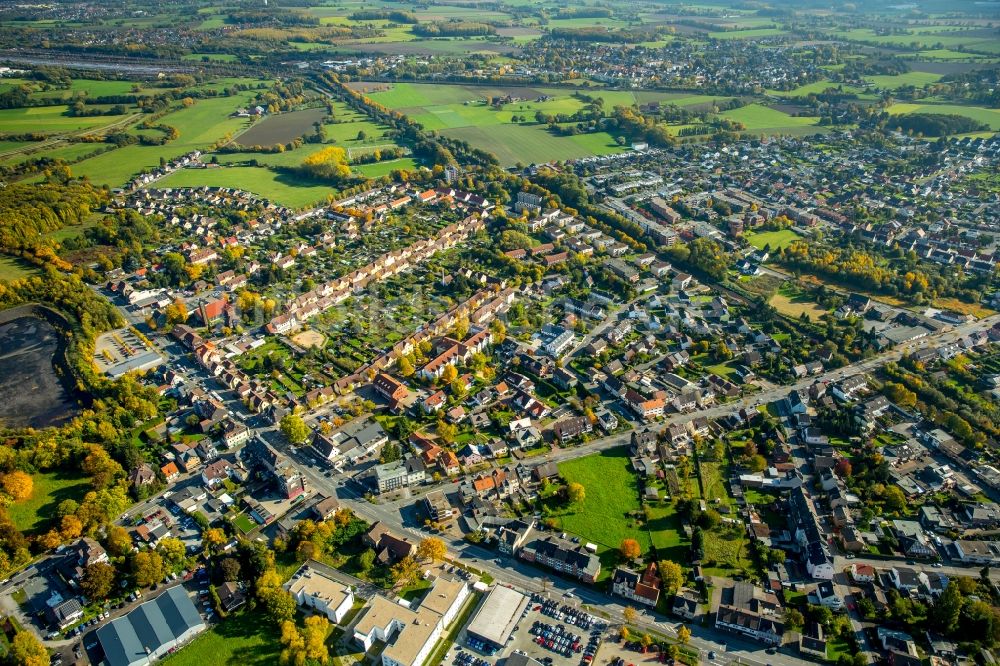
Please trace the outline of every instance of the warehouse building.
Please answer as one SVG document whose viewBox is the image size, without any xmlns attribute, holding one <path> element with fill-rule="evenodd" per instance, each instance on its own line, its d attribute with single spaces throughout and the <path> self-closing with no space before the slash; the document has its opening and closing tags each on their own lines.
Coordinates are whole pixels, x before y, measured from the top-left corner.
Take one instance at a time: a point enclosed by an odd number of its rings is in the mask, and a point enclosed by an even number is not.
<svg viewBox="0 0 1000 666">
<path fill-rule="evenodd" d="M 468 646 L 484 654 L 493 655 L 503 649 L 514 630 L 528 602 L 528 597 L 510 588 L 497 585 L 489 593 L 466 630 Z"/>
<path fill-rule="evenodd" d="M 185 643 L 204 630 L 206 626 L 183 586 L 178 585 L 167 590 L 155 599 L 142 604 L 127 614 L 99 628 L 96 633 L 105 654 L 105 663 L 109 666 L 145 666 L 177 647 Z"/>
</svg>

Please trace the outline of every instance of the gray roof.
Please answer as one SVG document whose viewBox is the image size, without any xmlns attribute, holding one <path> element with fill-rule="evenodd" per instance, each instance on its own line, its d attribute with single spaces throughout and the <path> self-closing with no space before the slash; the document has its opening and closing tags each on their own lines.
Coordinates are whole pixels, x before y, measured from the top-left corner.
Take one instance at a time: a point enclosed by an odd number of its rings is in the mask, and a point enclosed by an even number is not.
<svg viewBox="0 0 1000 666">
<path fill-rule="evenodd" d="M 203 621 L 183 586 L 178 585 L 167 590 L 155 599 L 142 604 L 127 614 L 98 629 L 97 634 L 105 653 L 108 666 L 130 666 L 134 664 L 146 664 L 149 660 L 147 649 L 154 655 L 166 646 L 170 646 L 192 629 L 205 627 Z"/>
</svg>

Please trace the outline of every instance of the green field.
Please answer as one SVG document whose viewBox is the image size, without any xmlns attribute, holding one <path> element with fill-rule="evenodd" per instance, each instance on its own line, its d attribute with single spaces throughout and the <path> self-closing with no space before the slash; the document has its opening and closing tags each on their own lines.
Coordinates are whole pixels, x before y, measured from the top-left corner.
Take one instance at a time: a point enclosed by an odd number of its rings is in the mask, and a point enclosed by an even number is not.
<svg viewBox="0 0 1000 666">
<path fill-rule="evenodd" d="M 17 164 L 31 159 L 42 158 L 61 159 L 68 162 L 72 162 L 84 156 L 100 151 L 108 150 L 109 146 L 103 143 L 63 143 L 52 148 L 40 150 L 28 153 L 17 153 L 1 161 L 6 164 Z"/>
<path fill-rule="evenodd" d="M 768 90 L 768 94 L 779 97 L 805 97 L 811 94 L 819 94 L 830 88 L 836 88 L 840 87 L 844 92 L 851 93 L 860 93 L 861 89 L 856 87 L 840 84 L 827 80 L 823 80 L 803 85 L 790 91 Z"/>
<path fill-rule="evenodd" d="M 892 46 L 916 48 L 922 50 L 943 48 L 964 47 L 969 50 L 992 54 L 1000 53 L 1000 40 L 986 35 L 980 30 L 948 30 L 933 27 L 921 29 L 910 30 L 910 34 L 878 35 L 870 28 L 860 28 L 848 30 L 838 30 L 831 32 L 834 36 L 845 40 L 860 41 Z"/>
<path fill-rule="evenodd" d="M 555 136 L 539 125 L 508 125 L 485 128 L 475 127 L 446 130 L 442 134 L 464 140 L 477 147 L 495 154 L 503 166 L 509 166 L 521 162 L 525 164 L 561 160 L 575 159 L 592 155 L 608 154 L 624 152 L 627 148 L 617 145 L 608 133 L 603 132 L 566 137 Z"/>
<path fill-rule="evenodd" d="M 827 309 L 823 308 L 810 297 L 801 293 L 795 288 L 785 284 L 767 302 L 780 313 L 791 318 L 798 319 L 802 314 L 806 314 L 812 321 L 819 321 L 822 316 L 828 313 Z"/>
<path fill-rule="evenodd" d="M 467 141 L 474 146 L 495 154 L 504 166 L 581 158 L 586 156 L 621 152 L 626 149 L 616 144 L 613 137 L 604 132 L 564 137 L 550 134 L 545 127 L 534 120 L 538 111 L 551 115 L 564 114 L 570 115 L 585 107 L 585 102 L 564 89 L 437 85 L 400 83 L 391 85 L 385 84 L 360 83 L 357 88 L 379 103 L 404 113 L 427 129 Z M 711 96 L 647 91 L 608 91 L 596 90 L 585 94 L 602 98 L 609 112 L 614 106 L 639 104 L 656 101 L 684 106 L 710 103 L 717 98 Z M 509 94 L 521 98 L 498 109 L 485 103 L 484 98 Z M 513 116 L 524 116 L 527 122 L 512 123 Z"/>
<path fill-rule="evenodd" d="M 67 499 L 80 500 L 92 487 L 87 478 L 56 471 L 31 475 L 34 483 L 32 497 L 25 501 L 11 504 L 7 509 L 11 522 L 20 530 L 26 533 L 34 533 L 43 530 L 56 516 L 56 510 L 60 502 Z"/>
<path fill-rule="evenodd" d="M 86 175 L 96 184 L 116 187 L 126 183 L 135 173 L 158 166 L 160 158 L 172 159 L 198 149 L 203 150 L 228 133 L 234 133 L 247 124 L 247 119 L 229 117 L 232 112 L 252 99 L 254 93 L 244 92 L 230 97 L 221 97 L 198 100 L 193 106 L 172 112 L 164 116 L 160 122 L 176 127 L 180 134 L 179 138 L 162 146 L 150 146 L 132 145 L 82 161 L 73 167 L 73 174 L 80 176 Z"/>
<path fill-rule="evenodd" d="M 928 72 L 911 71 L 904 74 L 866 77 L 867 81 L 877 88 L 892 90 L 904 86 L 913 86 L 918 88 L 935 83 L 941 79 L 942 75 Z"/>
<path fill-rule="evenodd" d="M 73 117 L 68 114 L 68 106 L 58 106 L 31 107 L 0 110 L 0 128 L 4 133 L 15 134 L 34 132 L 41 133 L 54 133 L 69 132 L 102 127 L 122 118 L 122 116 Z"/>
<path fill-rule="evenodd" d="M 894 115 L 910 113 L 929 113 L 961 115 L 988 124 L 994 132 L 1000 130 L 1000 110 L 974 106 L 968 106 L 949 104 L 898 103 L 889 107 L 888 112 Z"/>
<path fill-rule="evenodd" d="M 717 31 L 708 33 L 709 37 L 722 40 L 737 39 L 755 39 L 787 35 L 788 32 L 780 28 L 750 28 L 750 29 L 727 31 Z"/>
<path fill-rule="evenodd" d="M 40 272 L 36 267 L 20 258 L 11 256 L 0 255 L 0 282 L 12 280 L 39 274 Z"/>
<path fill-rule="evenodd" d="M 757 249 L 762 249 L 766 246 L 770 246 L 771 250 L 782 249 L 788 246 L 793 242 L 802 238 L 799 234 L 789 228 L 776 231 L 752 232 L 745 234 L 745 239 Z"/>
<path fill-rule="evenodd" d="M 306 184 L 263 167 L 220 167 L 201 169 L 180 169 L 157 182 L 157 187 L 199 187 L 203 186 L 239 188 L 262 196 L 282 205 L 297 208 L 305 207 L 325 200 L 328 195 L 337 191 L 328 185 Z"/>
<path fill-rule="evenodd" d="M 352 166 L 351 170 L 362 175 L 367 178 L 378 178 L 388 175 L 395 170 L 411 171 L 417 168 L 416 162 L 411 158 L 403 158 L 376 163 Z"/>
<path fill-rule="evenodd" d="M 268 666 L 278 663 L 281 648 L 277 626 L 261 613 L 245 612 L 233 616 L 210 628 L 177 652 L 162 659 L 162 663 L 168 663 L 172 666 L 204 666 L 208 664 L 251 666 Z"/>
<path fill-rule="evenodd" d="M 559 472 L 565 481 L 582 483 L 586 491 L 586 497 L 581 506 L 573 508 L 571 512 L 558 516 L 563 529 L 582 538 L 611 550 L 617 550 L 624 539 L 635 538 L 646 553 L 651 545 L 648 533 L 633 522 L 631 515 L 640 510 L 636 477 L 630 468 L 627 448 L 621 447 L 558 464 Z"/>
<path fill-rule="evenodd" d="M 744 107 L 723 112 L 719 116 L 743 123 L 747 131 L 755 132 L 764 131 L 778 131 L 790 128 L 802 128 L 816 125 L 818 118 L 812 117 L 796 117 L 775 109 L 759 104 L 751 104 Z"/>
</svg>

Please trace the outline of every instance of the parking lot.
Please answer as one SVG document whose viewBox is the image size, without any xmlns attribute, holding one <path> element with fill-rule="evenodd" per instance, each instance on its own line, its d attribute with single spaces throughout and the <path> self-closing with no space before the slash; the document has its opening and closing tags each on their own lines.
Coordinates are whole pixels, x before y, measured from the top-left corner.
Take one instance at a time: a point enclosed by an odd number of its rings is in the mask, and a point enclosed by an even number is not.
<svg viewBox="0 0 1000 666">
<path fill-rule="evenodd" d="M 469 637 L 463 632 L 444 663 L 450 666 L 492 666 L 511 654 L 518 652 L 550 666 L 588 666 L 595 661 L 599 648 L 603 644 L 607 628 L 606 623 L 561 601 L 545 599 L 539 595 L 534 595 L 504 649 L 492 655 L 484 654 L 476 649 Z"/>
</svg>

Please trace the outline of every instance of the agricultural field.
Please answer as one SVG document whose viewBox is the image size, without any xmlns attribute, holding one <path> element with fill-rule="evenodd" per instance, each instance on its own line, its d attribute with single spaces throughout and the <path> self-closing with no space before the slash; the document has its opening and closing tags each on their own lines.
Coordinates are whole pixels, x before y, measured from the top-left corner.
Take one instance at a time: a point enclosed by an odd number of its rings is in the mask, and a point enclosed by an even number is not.
<svg viewBox="0 0 1000 666">
<path fill-rule="evenodd" d="M 277 144 L 284 144 L 304 135 L 313 133 L 313 124 L 323 122 L 327 115 L 326 108 L 312 108 L 272 115 L 257 122 L 234 140 L 242 146 L 269 146 Z"/>
<path fill-rule="evenodd" d="M 78 501 L 92 488 L 88 478 L 58 471 L 36 473 L 32 477 L 34 483 L 32 497 L 27 500 L 10 504 L 7 508 L 7 512 L 13 524 L 20 530 L 26 533 L 36 533 L 44 530 L 56 515 L 56 510 L 60 502 L 69 499 Z"/>
<path fill-rule="evenodd" d="M 69 115 L 69 106 L 58 106 L 32 107 L 6 109 L 0 110 L 0 127 L 4 133 L 17 134 L 33 132 L 51 134 L 55 134 L 100 128 L 122 119 L 127 116 L 106 116 L 74 117 Z"/>
<path fill-rule="evenodd" d="M 328 185 L 312 184 L 281 174 L 264 167 L 229 167 L 197 169 L 181 169 L 158 181 L 157 185 L 161 187 L 197 187 L 206 186 L 239 188 L 267 198 L 279 204 L 294 208 L 300 208 L 310 206 L 326 199 L 327 195 L 337 192 Z"/>
<path fill-rule="evenodd" d="M 782 36 L 790 34 L 782 28 L 749 28 L 745 29 L 728 31 L 714 31 L 708 33 L 709 37 L 722 40 L 737 39 L 757 39 Z"/>
<path fill-rule="evenodd" d="M 811 94 L 819 94 L 830 88 L 839 88 L 848 93 L 860 94 L 864 91 L 857 87 L 842 84 L 827 80 L 823 80 L 807 84 L 788 91 L 774 90 L 768 90 L 767 94 L 778 97 L 806 97 Z"/>
<path fill-rule="evenodd" d="M 367 94 L 373 100 L 404 113 L 427 129 L 467 141 L 473 145 L 496 155 L 504 166 L 581 158 L 586 156 L 616 153 L 626 150 L 605 132 L 572 136 L 555 136 L 535 120 L 535 114 L 540 111 L 546 114 L 572 114 L 584 107 L 585 102 L 564 89 L 514 87 L 508 88 L 471 86 L 365 83 L 354 84 L 354 88 Z M 586 91 L 587 95 L 603 97 L 606 108 L 657 101 L 685 106 L 709 104 L 716 98 L 705 95 L 632 91 Z M 488 105 L 483 100 L 488 97 L 498 97 L 510 94 L 519 99 L 500 108 Z M 525 116 L 525 122 L 512 123 L 513 116 Z"/>
<path fill-rule="evenodd" d="M 82 161 L 73 167 L 74 175 L 86 175 L 97 184 L 118 187 L 125 183 L 136 173 L 158 166 L 160 158 L 172 159 L 196 150 L 204 150 L 216 141 L 246 126 L 248 119 L 231 117 L 232 111 L 245 105 L 253 98 L 254 92 L 246 91 L 230 97 L 221 97 L 198 100 L 193 106 L 168 113 L 160 122 L 176 127 L 180 134 L 179 138 L 161 146 L 132 145 Z"/>
<path fill-rule="evenodd" d="M 763 105 L 754 103 L 737 109 L 728 110 L 718 115 L 742 123 L 748 132 L 780 133 L 787 130 L 805 129 L 819 131 L 824 131 L 816 125 L 818 118 L 814 117 L 797 117 Z"/>
<path fill-rule="evenodd" d="M 939 27 L 927 26 L 921 29 L 911 29 L 908 34 L 879 35 L 873 29 L 865 28 L 832 31 L 832 35 L 840 39 L 872 43 L 888 46 L 907 47 L 923 50 L 962 47 L 968 50 L 992 54 L 1000 53 L 1000 41 L 987 29 L 962 30 L 958 29 L 949 30 Z"/>
<path fill-rule="evenodd" d="M 890 114 L 895 115 L 911 113 L 929 113 L 961 115 L 987 124 L 995 131 L 1000 131 L 1000 110 L 982 107 L 951 104 L 919 103 L 900 103 L 891 105 L 888 110 Z"/>
<path fill-rule="evenodd" d="M 907 86 L 921 87 L 935 83 L 940 80 L 942 75 L 933 73 L 916 71 L 911 71 L 904 74 L 866 77 L 867 81 L 877 88 L 889 90 L 893 90 L 900 87 Z"/>
</svg>

